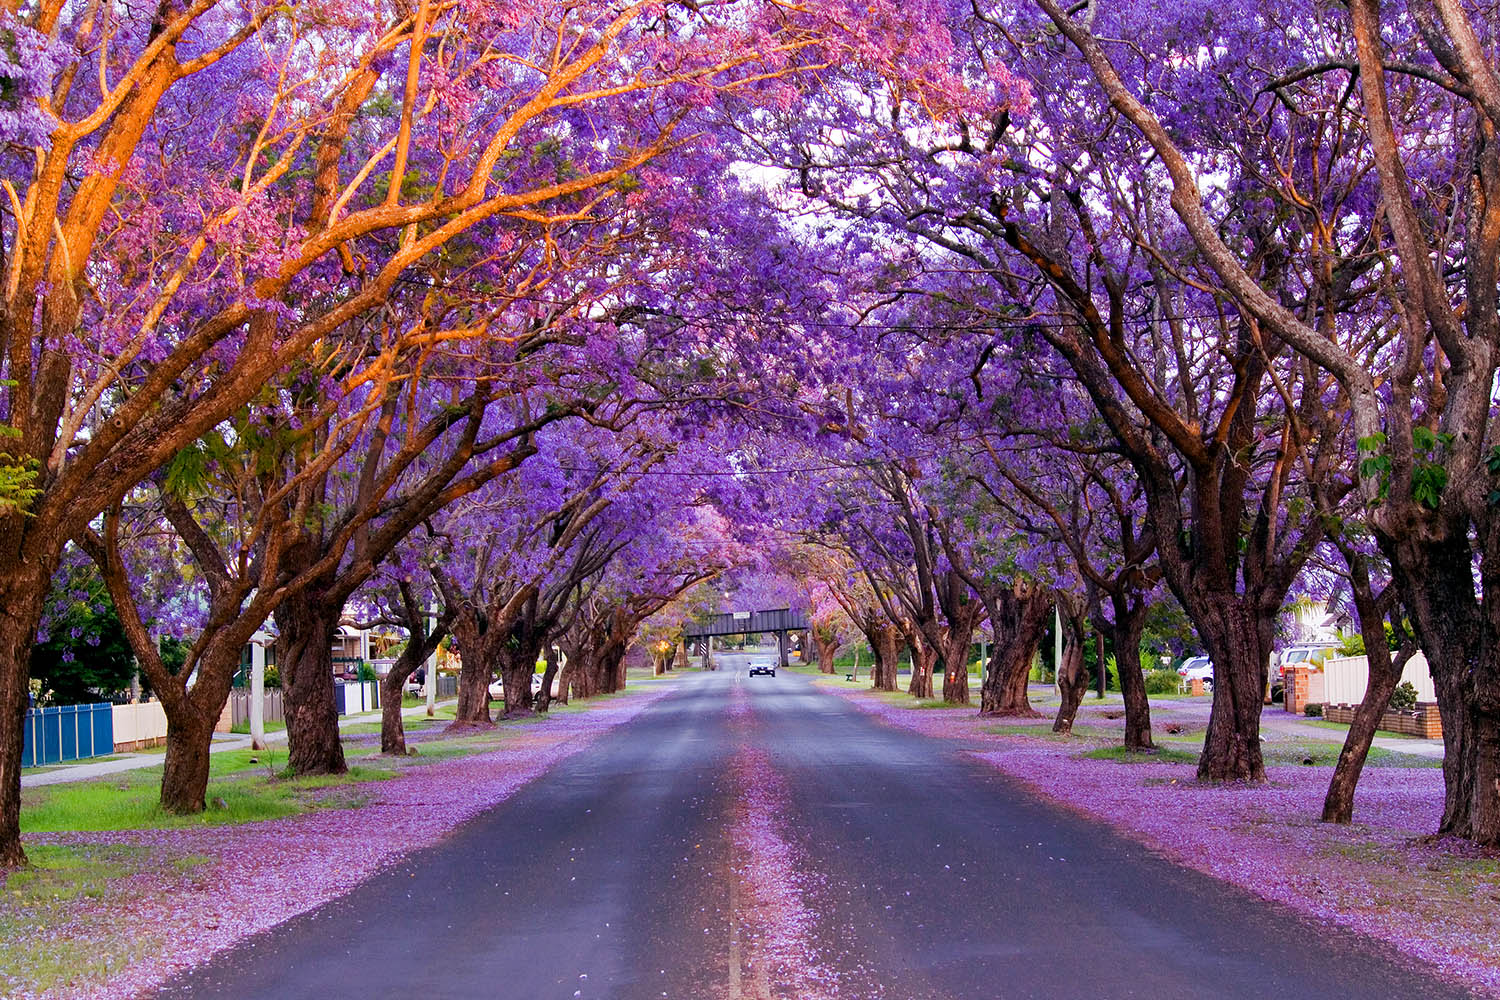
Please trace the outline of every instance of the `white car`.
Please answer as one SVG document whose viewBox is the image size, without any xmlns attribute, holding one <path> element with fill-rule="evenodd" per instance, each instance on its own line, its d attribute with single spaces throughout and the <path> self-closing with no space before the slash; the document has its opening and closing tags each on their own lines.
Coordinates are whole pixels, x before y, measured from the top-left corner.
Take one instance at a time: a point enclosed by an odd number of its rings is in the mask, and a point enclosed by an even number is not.
<svg viewBox="0 0 1500 1000">
<path fill-rule="evenodd" d="M 774 677 L 776 674 L 776 666 L 774 661 L 767 659 L 756 659 L 750 661 L 749 672 L 750 677 L 759 674 L 764 674 Z"/>
<path fill-rule="evenodd" d="M 489 694 L 492 699 L 498 700 L 503 698 L 503 684 L 500 678 L 496 678 L 489 684 Z M 532 674 L 531 680 L 532 696 L 538 695 L 542 689 L 543 679 L 542 674 Z M 554 692 L 557 685 L 554 680 Z"/>
<path fill-rule="evenodd" d="M 1279 654 L 1278 665 L 1282 668 L 1299 664 L 1315 665 L 1321 663 L 1336 651 L 1337 647 L 1326 644 L 1309 644 L 1289 647 Z"/>
<path fill-rule="evenodd" d="M 1211 690 L 1213 685 L 1213 664 L 1208 656 L 1194 656 L 1184 660 L 1177 671 L 1185 688 L 1193 679 L 1199 679 L 1203 681 L 1206 688 Z"/>
</svg>

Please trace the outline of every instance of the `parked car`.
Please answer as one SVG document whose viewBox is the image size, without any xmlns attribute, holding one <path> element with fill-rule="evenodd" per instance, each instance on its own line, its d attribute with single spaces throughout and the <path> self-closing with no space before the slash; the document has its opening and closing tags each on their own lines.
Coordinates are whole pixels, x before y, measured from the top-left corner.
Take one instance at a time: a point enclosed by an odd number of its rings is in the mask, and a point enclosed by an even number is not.
<svg viewBox="0 0 1500 1000">
<path fill-rule="evenodd" d="M 497 700 L 503 698 L 503 684 L 500 678 L 496 678 L 489 684 L 489 693 L 491 698 Z M 543 678 L 541 674 L 533 674 L 531 678 L 531 689 L 534 697 L 540 693 L 543 683 Z M 554 696 L 558 685 L 554 679 Z"/>
<path fill-rule="evenodd" d="M 1212 690 L 1213 684 L 1213 665 L 1209 656 L 1193 656 L 1184 660 L 1177 671 L 1184 689 L 1195 679 L 1203 680 L 1206 689 Z"/>
<path fill-rule="evenodd" d="M 1303 663 L 1313 665 L 1320 665 L 1337 651 L 1337 647 L 1330 644 L 1306 644 L 1288 647 L 1277 656 L 1276 667 L 1283 668 Z"/>
<path fill-rule="evenodd" d="M 774 661 L 767 659 L 755 659 L 750 661 L 749 674 L 752 676 L 759 674 L 765 674 L 774 677 L 776 674 L 776 667 Z"/>
<path fill-rule="evenodd" d="M 1284 696 L 1284 672 L 1286 668 L 1301 664 L 1319 666 L 1331 656 L 1337 654 L 1337 647 L 1330 644 L 1303 644 L 1285 648 L 1274 656 L 1270 668 L 1270 697 L 1273 702 L 1282 700 Z"/>
</svg>

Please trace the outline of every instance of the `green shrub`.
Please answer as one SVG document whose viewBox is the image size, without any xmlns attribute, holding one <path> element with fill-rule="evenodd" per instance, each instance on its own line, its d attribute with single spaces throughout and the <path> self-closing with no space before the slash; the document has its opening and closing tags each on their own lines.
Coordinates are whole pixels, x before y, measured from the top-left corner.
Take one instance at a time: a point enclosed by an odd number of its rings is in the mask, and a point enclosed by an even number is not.
<svg viewBox="0 0 1500 1000">
<path fill-rule="evenodd" d="M 1147 694 L 1168 694 L 1177 693 L 1180 688 L 1181 679 L 1175 671 L 1162 669 L 1151 671 L 1145 674 L 1145 689 Z"/>
<path fill-rule="evenodd" d="M 1415 709 L 1417 702 L 1417 692 L 1411 681 L 1404 681 L 1393 691 L 1389 705 L 1390 709 L 1394 711 L 1409 711 Z"/>
<path fill-rule="evenodd" d="M 266 689 L 277 689 L 281 688 L 281 681 L 277 667 L 274 665 L 267 665 L 264 669 L 264 675 L 263 684 Z"/>
<path fill-rule="evenodd" d="M 1340 641 L 1338 651 L 1341 656 L 1348 657 L 1355 657 L 1365 655 L 1366 649 L 1362 634 L 1355 633 L 1343 637 Z"/>
<path fill-rule="evenodd" d="M 369 682 L 379 680 L 378 676 L 372 665 L 362 662 L 359 667 L 357 673 L 357 679 L 361 682 Z"/>
<path fill-rule="evenodd" d="M 1304 709 L 1305 716 L 1311 718 L 1321 718 L 1323 715 L 1323 706 L 1319 703 L 1308 703 Z"/>
</svg>

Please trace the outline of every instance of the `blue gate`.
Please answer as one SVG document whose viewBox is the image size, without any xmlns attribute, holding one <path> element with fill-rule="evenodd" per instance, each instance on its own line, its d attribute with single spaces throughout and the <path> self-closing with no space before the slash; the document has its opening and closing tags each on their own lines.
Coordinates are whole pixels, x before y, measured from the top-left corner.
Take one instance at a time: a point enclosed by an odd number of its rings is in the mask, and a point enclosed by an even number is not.
<svg viewBox="0 0 1500 1000">
<path fill-rule="evenodd" d="M 30 767 L 56 764 L 68 761 L 112 754 L 114 749 L 112 705 L 102 704 L 62 706 L 28 710 L 24 721 L 22 767 Z"/>
</svg>

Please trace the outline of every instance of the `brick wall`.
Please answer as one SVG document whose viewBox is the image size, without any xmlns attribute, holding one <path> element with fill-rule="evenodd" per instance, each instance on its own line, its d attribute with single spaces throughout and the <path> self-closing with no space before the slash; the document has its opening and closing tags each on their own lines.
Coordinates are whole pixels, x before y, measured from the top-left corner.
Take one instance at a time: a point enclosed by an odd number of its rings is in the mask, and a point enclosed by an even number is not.
<svg viewBox="0 0 1500 1000">
<path fill-rule="evenodd" d="M 1419 705 L 1416 711 L 1411 713 L 1385 712 L 1377 726 L 1380 730 L 1431 739 L 1438 739 L 1442 737 L 1441 719 L 1436 704 L 1426 703 Z M 1330 721 L 1347 724 L 1352 723 L 1356 706 L 1338 705 L 1325 707 L 1325 717 Z"/>
</svg>

